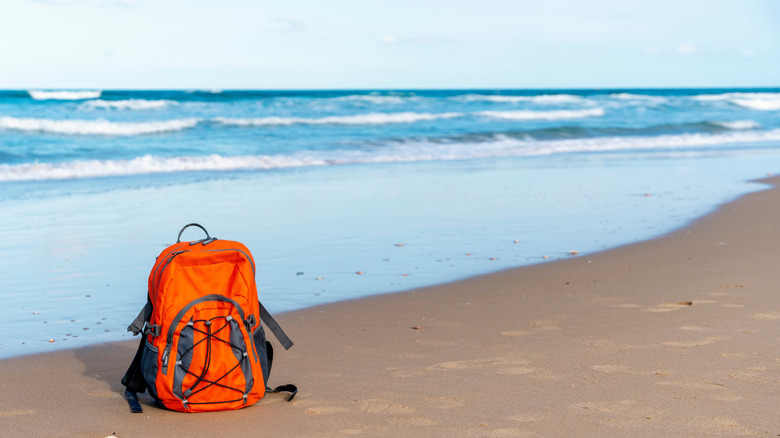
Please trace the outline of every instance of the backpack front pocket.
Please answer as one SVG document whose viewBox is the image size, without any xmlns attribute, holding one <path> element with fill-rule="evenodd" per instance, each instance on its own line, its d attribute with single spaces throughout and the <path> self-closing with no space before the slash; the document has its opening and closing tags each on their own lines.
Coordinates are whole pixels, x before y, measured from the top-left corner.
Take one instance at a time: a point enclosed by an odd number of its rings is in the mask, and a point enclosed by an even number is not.
<svg viewBox="0 0 780 438">
<path fill-rule="evenodd" d="M 217 299 L 207 299 L 214 296 L 207 296 L 192 302 L 178 313 L 170 328 L 180 327 L 168 340 L 171 349 L 175 344 L 175 354 L 166 345 L 166 360 L 175 358 L 175 363 L 167 363 L 167 367 L 173 367 L 172 393 L 187 410 L 202 410 L 196 405 L 212 405 L 217 404 L 240 405 L 245 403 L 254 383 L 250 354 L 246 340 L 249 338 L 244 327 L 243 317 L 244 312 L 236 302 L 221 296 Z M 184 315 L 189 318 L 182 324 Z"/>
</svg>

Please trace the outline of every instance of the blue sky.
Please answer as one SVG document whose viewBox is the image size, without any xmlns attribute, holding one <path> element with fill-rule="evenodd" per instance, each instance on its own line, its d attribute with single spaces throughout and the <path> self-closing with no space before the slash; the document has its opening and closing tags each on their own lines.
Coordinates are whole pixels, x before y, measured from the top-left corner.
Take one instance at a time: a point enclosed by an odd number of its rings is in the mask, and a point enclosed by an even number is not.
<svg viewBox="0 0 780 438">
<path fill-rule="evenodd" d="M 4 0 L 0 5 L 0 88 L 196 88 L 311 89 L 334 88 L 550 88 L 780 86 L 780 2 L 772 0 L 539 0 L 319 0 Z"/>
</svg>

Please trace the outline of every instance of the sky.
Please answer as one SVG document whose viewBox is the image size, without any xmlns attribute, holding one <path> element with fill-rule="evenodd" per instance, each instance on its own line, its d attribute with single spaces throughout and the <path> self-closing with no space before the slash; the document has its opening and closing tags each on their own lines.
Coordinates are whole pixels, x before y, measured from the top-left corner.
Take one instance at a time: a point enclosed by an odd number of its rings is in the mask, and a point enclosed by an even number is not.
<svg viewBox="0 0 780 438">
<path fill-rule="evenodd" d="M 272 0 L 1 0 L 0 5 L 0 89 L 411 89 L 434 88 L 645 88 L 684 87 L 780 87 L 780 0 L 761 0 Z"/>
</svg>

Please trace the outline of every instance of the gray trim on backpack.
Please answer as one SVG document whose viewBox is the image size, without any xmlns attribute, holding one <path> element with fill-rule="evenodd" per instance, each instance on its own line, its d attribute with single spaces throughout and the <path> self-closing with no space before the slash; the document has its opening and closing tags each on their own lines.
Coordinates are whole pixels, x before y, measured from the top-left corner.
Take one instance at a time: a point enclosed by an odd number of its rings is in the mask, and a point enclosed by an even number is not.
<svg viewBox="0 0 780 438">
<path fill-rule="evenodd" d="M 178 312 L 172 321 L 167 334 L 166 345 L 162 358 L 162 373 L 167 375 L 168 367 L 168 362 L 173 342 L 173 336 L 178 325 L 181 320 L 192 307 L 200 303 L 210 301 L 215 301 L 228 302 L 234 305 L 238 312 L 242 320 L 245 319 L 245 313 L 239 304 L 235 301 L 222 295 L 216 294 L 210 294 L 191 301 Z"/>
<path fill-rule="evenodd" d="M 177 361 L 174 370 L 173 394 L 180 399 L 184 399 L 183 392 L 183 382 L 191 365 L 193 355 L 192 350 L 194 343 L 194 331 L 192 318 L 187 325 L 181 330 L 177 349 Z"/>
<path fill-rule="evenodd" d="M 243 351 L 238 351 L 233 348 L 233 353 L 240 364 L 245 380 L 244 403 L 247 403 L 247 397 L 254 384 L 254 378 L 251 369 L 251 363 L 248 356 L 248 351 L 249 347 L 246 343 L 239 324 L 235 319 L 230 318 L 229 322 L 230 326 L 230 331 L 229 335 L 230 343 L 233 346 L 243 347 Z M 249 336 L 251 343 L 251 332 Z"/>
</svg>

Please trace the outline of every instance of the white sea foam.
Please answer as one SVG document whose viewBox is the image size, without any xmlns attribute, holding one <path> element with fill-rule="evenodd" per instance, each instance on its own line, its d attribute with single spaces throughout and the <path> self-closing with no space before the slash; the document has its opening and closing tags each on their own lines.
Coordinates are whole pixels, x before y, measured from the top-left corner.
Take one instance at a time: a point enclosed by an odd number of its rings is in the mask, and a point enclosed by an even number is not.
<svg viewBox="0 0 780 438">
<path fill-rule="evenodd" d="M 609 97 L 614 99 L 621 100 L 634 100 L 651 102 L 658 103 L 666 102 L 667 98 L 662 96 L 646 95 L 630 93 L 624 93 L 614 93 L 609 95 Z"/>
<path fill-rule="evenodd" d="M 585 101 L 584 97 L 568 94 L 551 94 L 531 96 L 501 95 L 492 95 L 468 94 L 467 95 L 455 96 L 454 99 L 456 100 L 468 102 L 483 101 L 499 103 L 508 103 L 531 102 L 541 104 L 579 103 Z"/>
<path fill-rule="evenodd" d="M 170 100 L 155 100 L 137 99 L 115 100 L 105 100 L 100 99 L 84 102 L 82 105 L 87 108 L 102 109 L 135 110 L 161 109 L 171 105 L 178 105 L 178 102 Z"/>
<path fill-rule="evenodd" d="M 33 99 L 38 100 L 80 100 L 95 99 L 100 97 L 103 92 L 99 90 L 91 91 L 53 91 L 33 90 L 29 90 L 28 93 Z"/>
<path fill-rule="evenodd" d="M 229 118 L 219 117 L 212 119 L 216 122 L 228 125 L 241 126 L 257 126 L 280 125 L 309 124 L 330 124 L 351 125 L 374 124 L 411 123 L 422 121 L 427 121 L 459 117 L 464 115 L 461 113 L 428 113 L 401 112 L 397 113 L 374 113 L 344 116 L 331 116 L 319 118 L 271 117 L 255 118 Z"/>
<path fill-rule="evenodd" d="M 735 130 L 743 130 L 756 129 L 761 127 L 760 124 L 752 120 L 739 120 L 735 121 L 713 121 L 708 123 L 719 126 L 724 127 L 728 129 Z"/>
<path fill-rule="evenodd" d="M 759 110 L 770 111 L 780 110 L 780 94 L 776 98 L 737 98 L 730 100 L 735 104 L 742 107 L 746 108 Z"/>
<path fill-rule="evenodd" d="M 596 117 L 603 116 L 606 112 L 601 108 L 591 108 L 593 109 L 573 110 L 563 110 L 541 111 L 524 110 L 512 111 L 485 111 L 477 113 L 484 116 L 494 118 L 512 120 L 553 120 L 574 119 L 590 117 Z"/>
<path fill-rule="evenodd" d="M 362 102 L 376 104 L 402 104 L 412 100 L 416 100 L 416 97 L 391 96 L 385 95 L 372 95 L 351 95 L 332 98 L 336 101 L 347 101 Z"/>
<path fill-rule="evenodd" d="M 290 155 L 268 155 L 228 156 L 214 155 L 194 157 L 156 157 L 148 155 L 128 160 L 90 160 L 61 163 L 31 163 L 11 165 L 7 164 L 0 165 L 0 181 L 50 180 L 132 175 L 171 172 L 201 171 L 256 170 L 353 164 L 459 160 L 498 157 L 535 156 L 569 153 L 635 151 L 668 151 L 672 153 L 682 153 L 679 149 L 694 149 L 699 147 L 760 142 L 780 142 L 780 129 L 766 131 L 739 131 L 716 134 L 685 134 L 648 137 L 613 137 L 543 141 L 526 140 L 497 135 L 491 142 L 434 143 L 425 141 L 407 141 L 369 150 L 343 150 L 298 152 Z"/>
<path fill-rule="evenodd" d="M 734 92 L 732 93 L 714 94 L 698 95 L 693 97 L 694 100 L 701 101 L 727 101 L 731 103 L 745 108 L 758 110 L 771 111 L 780 110 L 780 93 L 771 93 L 767 92 L 753 93 Z"/>
<path fill-rule="evenodd" d="M 198 124 L 199 120 L 194 118 L 149 122 L 114 122 L 102 119 L 96 120 L 60 120 L 29 118 L 0 117 L 0 128 L 22 131 L 35 132 L 44 132 L 75 135 L 106 135 L 129 136 L 139 135 L 181 130 L 194 127 Z"/>
</svg>

